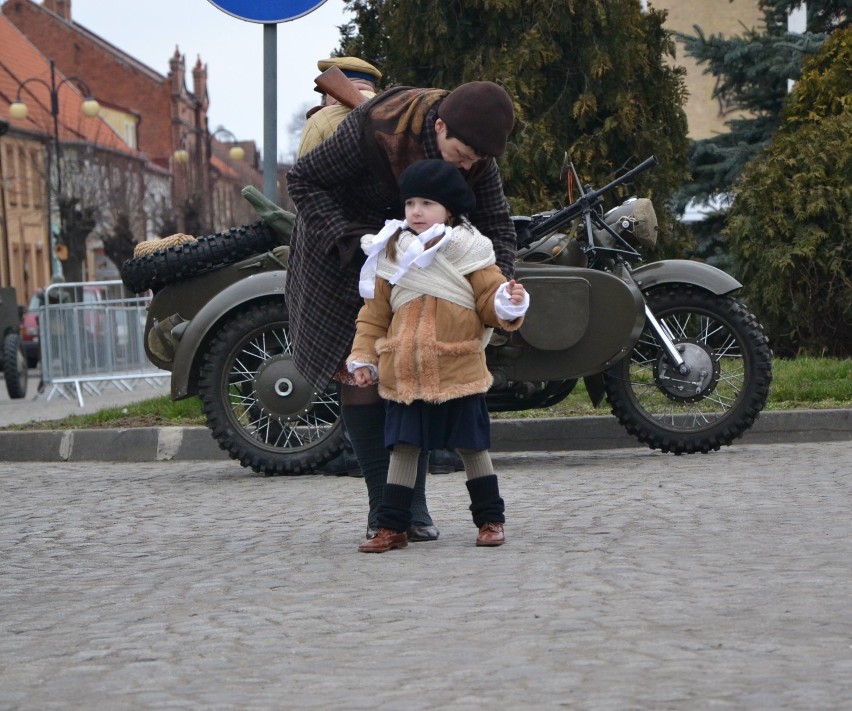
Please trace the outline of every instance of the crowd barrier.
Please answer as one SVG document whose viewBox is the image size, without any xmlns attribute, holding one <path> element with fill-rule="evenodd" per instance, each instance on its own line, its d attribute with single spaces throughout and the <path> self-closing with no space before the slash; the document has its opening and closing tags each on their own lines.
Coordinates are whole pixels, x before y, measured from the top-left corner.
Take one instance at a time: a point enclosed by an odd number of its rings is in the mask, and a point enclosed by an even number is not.
<svg viewBox="0 0 852 711">
<path fill-rule="evenodd" d="M 48 400 L 57 395 L 68 398 L 75 395 L 80 406 L 84 406 L 83 393 L 97 396 L 110 386 L 128 392 L 141 385 L 158 386 L 170 377 L 170 373 L 154 367 L 147 358 L 144 348 L 144 328 L 150 296 L 129 295 L 120 280 L 53 284 L 45 289 L 44 302 L 39 314 L 42 384 L 48 391 Z"/>
</svg>

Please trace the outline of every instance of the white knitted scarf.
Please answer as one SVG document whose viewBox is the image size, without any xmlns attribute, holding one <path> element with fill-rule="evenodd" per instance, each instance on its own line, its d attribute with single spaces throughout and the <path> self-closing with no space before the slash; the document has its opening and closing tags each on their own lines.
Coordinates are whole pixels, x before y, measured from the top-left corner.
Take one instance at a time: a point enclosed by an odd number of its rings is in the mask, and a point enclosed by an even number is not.
<svg viewBox="0 0 852 711">
<path fill-rule="evenodd" d="M 397 252 L 402 255 L 398 260 L 389 260 L 385 249 L 381 248 L 376 255 L 375 274 L 395 285 L 391 295 L 391 308 L 395 312 L 404 304 L 422 295 L 432 295 L 470 309 L 475 307 L 473 290 L 465 275 L 496 263 L 492 242 L 464 219 L 461 224 L 450 230 L 441 230 L 439 225 L 420 235 L 416 235 L 406 230 L 401 232 L 397 244 Z M 443 233 L 443 237 L 431 249 L 424 249 L 424 244 Z M 371 244 L 365 251 L 370 255 Z M 362 282 L 366 275 L 362 272 Z"/>
</svg>

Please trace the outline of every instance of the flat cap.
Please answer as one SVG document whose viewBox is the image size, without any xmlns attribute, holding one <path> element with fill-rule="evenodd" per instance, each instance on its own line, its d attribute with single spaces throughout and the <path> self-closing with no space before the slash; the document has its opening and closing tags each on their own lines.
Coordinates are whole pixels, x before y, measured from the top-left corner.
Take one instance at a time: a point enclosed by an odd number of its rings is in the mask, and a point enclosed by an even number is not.
<svg viewBox="0 0 852 711">
<path fill-rule="evenodd" d="M 373 65 L 357 57 L 334 57 L 318 61 L 317 66 L 320 71 L 324 71 L 336 65 L 349 79 L 363 79 L 374 84 L 381 80 L 382 76 L 381 72 Z"/>
<path fill-rule="evenodd" d="M 447 95 L 438 105 L 437 114 L 446 124 L 451 133 L 482 156 L 498 157 L 505 153 L 508 137 L 514 127 L 514 112 L 512 100 L 504 89 L 495 83 L 488 81 L 473 81 L 461 85 Z"/>
</svg>

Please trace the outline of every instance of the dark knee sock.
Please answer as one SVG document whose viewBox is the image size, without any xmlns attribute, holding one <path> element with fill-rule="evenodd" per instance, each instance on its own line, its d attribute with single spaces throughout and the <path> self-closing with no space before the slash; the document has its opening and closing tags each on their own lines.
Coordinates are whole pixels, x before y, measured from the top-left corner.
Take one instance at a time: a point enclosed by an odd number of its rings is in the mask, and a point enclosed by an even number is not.
<svg viewBox="0 0 852 711">
<path fill-rule="evenodd" d="M 417 525 L 422 525 L 429 526 L 434 525 L 428 507 L 426 497 L 426 484 L 429 456 L 429 451 L 421 451 L 418 461 L 417 476 L 414 486 L 414 493 L 411 507 L 412 513 L 412 522 Z"/>
<path fill-rule="evenodd" d="M 505 509 L 504 502 L 499 493 L 497 475 L 479 477 L 466 481 L 471 501 L 470 509 L 472 513 L 474 524 L 479 527 L 486 523 L 505 523 L 504 513 Z"/>
<path fill-rule="evenodd" d="M 408 487 L 396 484 L 385 484 L 383 488 L 383 496 L 377 519 L 378 526 L 399 532 L 406 531 L 411 524 L 412 519 L 411 512 L 411 505 L 414 491 Z"/>
<path fill-rule="evenodd" d="M 383 403 L 376 404 L 346 405 L 341 407 L 342 417 L 349 434 L 356 457 L 367 487 L 369 504 L 368 527 L 377 528 L 378 511 L 382 501 L 382 491 L 387 479 L 389 452 L 385 446 L 384 437 L 385 407 Z"/>
</svg>

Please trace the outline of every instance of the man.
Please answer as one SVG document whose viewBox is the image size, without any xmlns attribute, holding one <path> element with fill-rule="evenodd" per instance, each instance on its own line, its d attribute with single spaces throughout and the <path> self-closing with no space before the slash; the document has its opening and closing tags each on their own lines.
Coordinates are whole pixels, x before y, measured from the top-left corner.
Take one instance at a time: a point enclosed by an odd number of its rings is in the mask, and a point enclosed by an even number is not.
<svg viewBox="0 0 852 711">
<path fill-rule="evenodd" d="M 307 120 L 301 138 L 297 153 L 299 158 L 331 136 L 353 107 L 344 105 L 328 94 L 324 94 L 322 104 L 314 107 L 307 112 Z M 366 101 L 377 94 L 377 85 L 381 80 L 381 72 L 373 65 L 357 57 L 336 57 L 318 61 L 317 66 L 322 73 L 335 65 L 359 91 Z M 321 473 L 360 475 L 360 471 L 349 441 L 348 433 L 344 431 L 346 446 L 343 453 L 320 469 Z M 457 453 L 443 450 L 430 451 L 428 470 L 434 474 L 464 470 L 463 464 Z M 419 478 L 417 488 L 418 493 L 425 491 L 425 478 Z M 315 90 L 322 93 L 321 88 L 316 86 Z"/>
<path fill-rule="evenodd" d="M 297 157 L 300 157 L 332 135 L 339 125 L 346 117 L 351 109 L 340 104 L 335 98 L 324 94 L 321 105 L 314 107 L 307 112 L 307 119 L 297 152 Z M 382 73 L 373 65 L 356 57 L 337 57 L 317 61 L 318 69 L 322 72 L 336 65 L 352 83 L 367 99 L 375 97 Z"/>
<path fill-rule="evenodd" d="M 297 369 L 320 390 L 334 377 L 341 382 L 341 412 L 367 485 L 370 504 L 367 536 L 374 527 L 388 468 L 388 452 L 384 445 L 384 407 L 376 388 L 359 388 L 350 382 L 343 361 L 349 352 L 362 299 L 358 292 L 358 276 L 364 256 L 360 248 L 360 236 L 378 232 L 386 219 L 401 216 L 397 185 L 398 176 L 411 163 L 426 158 L 442 158 L 460 168 L 476 196 L 476 206 L 469 216 L 474 225 L 493 241 L 498 264 L 508 279 L 513 273 L 516 238 L 495 158 L 503 154 L 514 123 L 513 103 L 505 90 L 491 82 L 467 82 L 453 91 L 396 87 L 351 111 L 331 137 L 298 159 L 288 175 L 288 190 L 298 210 L 292 240 L 286 293 Z M 424 496 L 413 508 L 414 521 L 434 529 Z"/>
</svg>

